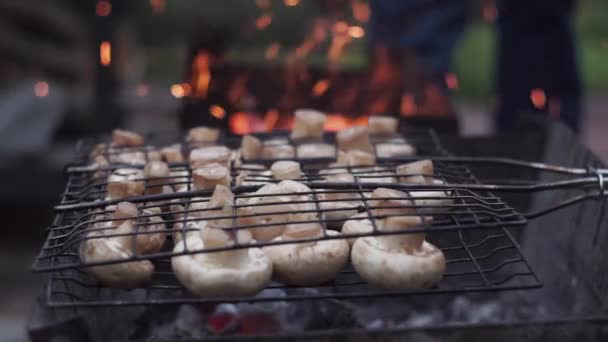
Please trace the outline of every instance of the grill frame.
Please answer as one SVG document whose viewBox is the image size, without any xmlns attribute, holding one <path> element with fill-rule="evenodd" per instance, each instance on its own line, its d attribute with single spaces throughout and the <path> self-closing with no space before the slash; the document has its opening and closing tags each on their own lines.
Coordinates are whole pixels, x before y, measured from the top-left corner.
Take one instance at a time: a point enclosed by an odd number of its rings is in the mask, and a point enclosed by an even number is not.
<svg viewBox="0 0 608 342">
<path fill-rule="evenodd" d="M 510 210 L 515 218 L 512 222 L 497 219 L 493 222 L 482 222 L 472 211 L 473 217 L 469 222 L 464 222 L 453 214 L 449 215 L 454 224 L 441 226 L 434 223 L 432 228 L 427 227 L 411 230 L 406 233 L 426 232 L 432 235 L 446 233 L 459 233 L 461 245 L 469 256 L 469 260 L 483 281 L 481 286 L 462 288 L 435 288 L 419 290 L 389 292 L 372 290 L 360 293 L 313 295 L 299 297 L 279 298 L 266 297 L 238 299 L 230 298 L 210 299 L 190 298 L 185 300 L 167 299 L 149 299 L 137 302 L 126 300 L 113 300 L 108 298 L 95 301 L 55 300 L 57 281 L 76 280 L 75 276 L 59 279 L 53 277 L 62 272 L 81 272 L 80 268 L 95 265 L 102 265 L 144 259 L 157 260 L 175 255 L 166 251 L 149 255 L 137 256 L 133 258 L 92 264 L 72 263 L 65 262 L 66 257 L 79 258 L 77 253 L 70 256 L 45 254 L 45 250 L 50 247 L 58 227 L 65 227 L 65 215 L 89 208 L 99 207 L 119 201 L 100 201 L 83 203 L 73 198 L 70 190 L 77 181 L 76 176 L 83 173 L 91 144 L 82 143 L 79 146 L 75 162 L 67 167 L 68 182 L 53 224 L 48 229 L 47 239 L 33 267 L 35 272 L 52 272 L 46 289 L 46 301 L 49 306 L 58 307 L 86 307 L 97 306 L 166 304 L 185 303 L 214 303 L 223 302 L 326 299 L 331 298 L 365 298 L 379 296 L 400 296 L 416 294 L 454 293 L 525 289 L 541 287 L 542 284 L 521 252 L 519 246 L 505 227 L 510 226 L 520 226 L 526 223 L 526 218 L 484 188 L 476 190 L 474 185 L 482 185 L 466 167 L 459 162 L 454 163 L 467 175 L 462 186 L 453 187 L 445 186 L 452 194 L 465 198 L 467 193 L 475 195 L 481 190 L 506 210 Z M 519 262 L 527 270 L 525 276 L 530 276 L 532 280 L 527 283 L 519 281 L 512 284 L 491 284 L 485 276 L 484 271 L 479 265 L 479 261 L 472 253 L 461 235 L 469 230 L 476 231 L 478 235 L 487 238 L 492 230 L 501 230 L 508 241 L 503 249 L 512 249 L 516 258 L 514 262 Z M 450 164 L 442 157 L 450 157 L 449 153 L 444 149 L 434 131 L 428 131 L 428 136 L 413 140 L 415 147 L 429 150 L 436 161 L 439 171 L 443 163 Z M 350 183 L 350 190 L 357 193 L 364 199 L 363 193 L 384 184 L 361 183 L 356 176 L 355 190 Z M 178 195 L 144 195 L 134 201 L 166 200 Z M 401 187 L 408 191 L 427 190 L 437 190 L 441 186 L 406 185 Z M 192 197 L 203 195 L 210 195 L 210 191 L 191 191 L 186 194 L 177 194 L 190 203 Z M 190 254 L 248 247 L 252 246 L 235 246 L 217 249 L 207 249 L 203 251 L 189 251 L 179 254 Z M 247 186 L 232 188 L 237 194 L 252 190 L 256 187 Z M 401 233 L 376 231 L 352 237 Z M 331 238 L 326 235 L 316 239 L 287 241 L 282 243 L 295 243 L 305 241 L 315 241 Z M 234 147 L 234 138 L 228 137 L 222 140 L 225 145 Z M 389 159 L 379 159 L 377 163 L 386 165 L 397 163 Z M 324 183 L 322 188 L 331 188 L 345 186 L 344 184 L 330 184 Z M 326 162 L 330 160 L 313 159 L 300 162 L 315 163 Z M 282 133 L 267 134 L 267 138 L 282 137 Z M 275 160 L 256 160 L 251 162 L 267 164 Z M 308 185 L 315 190 L 321 185 L 309 181 Z M 370 209 L 367 200 L 362 200 L 368 213 Z M 409 143 L 412 133 L 405 132 Z M 95 290 L 99 293 L 102 286 L 97 286 Z M 392 183 L 391 188 L 401 188 Z M 318 210 L 318 201 L 313 193 Z M 184 167 L 174 164 L 170 167 Z M 46 266 L 44 260 L 50 260 Z M 412 159 L 421 159 L 425 157 L 417 157 Z M 467 186 L 474 188 L 468 191 Z M 515 271 L 514 278 L 519 275 Z"/>
</svg>

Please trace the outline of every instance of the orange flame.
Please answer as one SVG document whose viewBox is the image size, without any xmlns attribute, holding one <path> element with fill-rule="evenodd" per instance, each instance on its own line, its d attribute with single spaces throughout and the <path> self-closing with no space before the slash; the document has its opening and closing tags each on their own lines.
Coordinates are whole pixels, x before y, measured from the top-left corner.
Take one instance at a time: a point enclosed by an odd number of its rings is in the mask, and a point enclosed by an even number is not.
<svg viewBox="0 0 608 342">
<path fill-rule="evenodd" d="M 39 81 L 35 83 L 34 88 L 34 93 L 36 97 L 45 97 L 49 95 L 49 84 L 45 81 Z"/>
<path fill-rule="evenodd" d="M 414 97 L 412 94 L 407 93 L 402 96 L 401 103 L 401 112 L 406 116 L 411 116 L 415 114 L 417 110 L 417 109 Z"/>
<path fill-rule="evenodd" d="M 237 112 L 230 115 L 229 125 L 232 132 L 236 134 L 246 134 L 251 132 L 249 125 L 249 117 L 247 113 L 241 112 Z"/>
<path fill-rule="evenodd" d="M 364 2 L 360 1 L 356 1 L 352 2 L 352 9 L 353 17 L 358 21 L 364 23 L 368 22 L 370 17 L 370 9 L 368 4 Z"/>
<path fill-rule="evenodd" d="M 447 73 L 445 76 L 445 83 L 447 88 L 451 90 L 455 90 L 458 89 L 459 85 L 459 81 L 457 76 L 453 73 Z"/>
<path fill-rule="evenodd" d="M 101 0 L 97 2 L 96 7 L 96 15 L 99 16 L 104 17 L 110 15 L 112 10 L 112 6 L 110 2 L 106 0 Z"/>
<path fill-rule="evenodd" d="M 336 114 L 330 114 L 329 116 L 328 114 L 324 127 L 325 130 L 335 132 L 350 126 L 348 119 L 342 115 Z"/>
<path fill-rule="evenodd" d="M 547 99 L 544 90 L 539 88 L 534 88 L 530 93 L 530 99 L 534 107 L 540 109 L 545 107 Z"/>
<path fill-rule="evenodd" d="M 221 120 L 226 116 L 226 112 L 224 108 L 218 105 L 211 105 L 209 108 L 209 113 L 214 117 Z"/>
<path fill-rule="evenodd" d="M 297 6 L 300 2 L 300 0 L 285 0 L 283 1 L 286 6 Z"/>
<path fill-rule="evenodd" d="M 312 92 L 313 96 L 317 97 L 321 96 L 329 89 L 330 85 L 330 81 L 326 79 L 322 79 L 315 83 L 315 84 L 312 89 Z"/>
<path fill-rule="evenodd" d="M 208 94 L 209 86 L 212 78 L 210 70 L 211 58 L 210 54 L 205 51 L 200 51 L 195 57 L 193 61 L 193 80 L 192 78 L 193 92 L 194 96 L 200 98 L 206 98 Z"/>
<path fill-rule="evenodd" d="M 359 39 L 364 37 L 365 35 L 365 30 L 360 26 L 352 26 L 348 28 L 348 34 L 353 38 Z"/>
<path fill-rule="evenodd" d="M 268 60 L 273 60 L 277 58 L 281 45 L 277 42 L 273 42 L 273 43 L 269 45 L 265 52 L 265 58 Z"/>
<path fill-rule="evenodd" d="M 267 28 L 272 22 L 272 15 L 270 14 L 265 14 L 256 19 L 255 25 L 258 30 L 263 30 Z"/>
<path fill-rule="evenodd" d="M 100 45 L 99 54 L 100 52 L 100 61 L 102 65 L 108 67 L 111 63 L 111 43 L 108 41 L 103 41 Z"/>
<path fill-rule="evenodd" d="M 278 122 L 279 118 L 279 111 L 276 109 L 269 109 L 266 113 L 264 117 L 264 123 L 266 131 L 272 131 L 276 126 Z"/>
<path fill-rule="evenodd" d="M 165 8 L 165 0 L 150 0 L 150 4 L 154 13 L 157 14 L 164 12 Z"/>
<path fill-rule="evenodd" d="M 170 91 L 172 95 L 176 98 L 182 98 L 182 97 L 190 95 L 191 91 L 191 87 L 190 85 L 185 83 L 180 83 L 182 84 L 175 84 L 171 86 Z"/>
</svg>

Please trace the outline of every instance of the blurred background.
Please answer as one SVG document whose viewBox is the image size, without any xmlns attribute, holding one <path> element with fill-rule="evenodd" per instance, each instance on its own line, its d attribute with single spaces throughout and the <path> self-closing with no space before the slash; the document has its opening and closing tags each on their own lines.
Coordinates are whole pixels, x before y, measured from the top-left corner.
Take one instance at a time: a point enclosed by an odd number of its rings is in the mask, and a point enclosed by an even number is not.
<svg viewBox="0 0 608 342">
<path fill-rule="evenodd" d="M 608 144 L 601 139 L 608 122 L 603 112 L 608 108 L 608 2 L 595 0 L 474 1 L 392 0 L 247 0 L 200 1 L 190 0 L 76 1 L 0 0 L 0 130 L 1 214 L 8 219 L 7 235 L 1 247 L 0 330 L 9 338 L 22 338 L 24 321 L 42 281 L 28 272 L 64 182 L 62 167 L 69 162 L 77 140 L 121 127 L 141 132 L 174 131 L 200 124 L 220 127 L 238 134 L 289 127 L 294 108 L 312 107 L 329 113 L 327 128 L 333 130 L 364 122 L 368 116 L 382 113 L 401 117 L 407 125 L 430 125 L 450 134 L 476 136 L 538 129 L 538 117 L 565 121 L 601 159 L 608 160 Z"/>
</svg>

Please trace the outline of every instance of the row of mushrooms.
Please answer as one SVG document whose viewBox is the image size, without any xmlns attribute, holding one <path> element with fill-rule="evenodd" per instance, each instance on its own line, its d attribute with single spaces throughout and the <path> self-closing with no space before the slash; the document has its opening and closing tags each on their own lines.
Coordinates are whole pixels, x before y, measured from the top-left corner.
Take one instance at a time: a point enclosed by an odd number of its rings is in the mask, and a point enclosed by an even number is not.
<svg viewBox="0 0 608 342">
<path fill-rule="evenodd" d="M 432 162 L 427 160 L 401 165 L 391 170 L 376 165 L 376 156 L 380 157 L 380 145 L 371 146 L 369 135 L 395 136 L 398 121 L 391 118 L 371 118 L 368 127 L 354 127 L 338 132 L 335 146 L 321 142 L 325 114 L 307 110 L 297 112 L 291 140 L 306 139 L 307 143 L 297 145 L 299 157 L 302 151 L 309 156 L 337 156 L 336 162 L 319 171 L 316 182 L 337 183 L 353 183 L 356 177 L 368 174 L 380 175 L 372 182 L 386 184 L 369 193 L 341 191 L 316 185 L 314 190 L 302 182 L 304 173 L 299 163 L 292 160 L 277 161 L 268 169 L 258 164 L 248 164 L 248 160 L 269 157 L 287 159 L 294 157 L 293 146 L 282 141 L 261 141 L 252 135 L 243 137 L 240 150 L 236 151 L 212 144 L 218 137 L 212 129 L 198 128 L 188 134 L 188 141 L 202 143 L 185 159 L 178 145 L 162 148 L 157 155 L 146 151 L 134 152 L 124 147 L 142 147 L 144 142 L 135 132 L 114 131 L 112 146 L 104 151 L 115 149 L 116 154 L 99 153 L 91 157 L 107 179 L 107 199 L 124 201 L 93 214 L 95 223 L 80 246 L 80 256 L 84 263 L 123 260 L 128 261 L 87 268 L 105 285 L 129 288 L 141 286 L 149 282 L 154 271 L 154 264 L 145 256 L 161 251 L 169 235 L 173 243 L 172 267 L 177 280 L 191 292 L 200 296 L 247 296 L 259 293 L 272 279 L 287 285 L 304 286 L 319 285 L 335 279 L 350 261 L 356 272 L 372 286 L 389 289 L 402 289 L 428 287 L 438 282 L 445 271 L 445 258 L 440 249 L 425 241 L 424 229 L 431 224 L 438 208 L 452 201 L 444 191 L 398 191 L 389 186 L 393 183 L 436 184 Z M 192 190 L 214 190 L 210 198 L 193 198 L 189 206 L 182 201 L 170 200 L 142 205 L 129 202 L 129 198 L 151 193 L 168 193 Z M 254 183 L 261 185 L 255 192 L 235 196 L 230 189 L 231 184 L 249 185 L 246 179 L 252 174 L 265 174 L 270 179 Z M 131 157 L 120 154 L 144 153 L 145 167 L 119 168 L 109 172 L 103 167 L 119 161 L 137 165 Z M 389 155 L 412 155 L 415 151 L 408 143 L 386 143 L 383 152 Z M 235 180 L 231 179 L 230 167 L 239 159 L 244 159 Z M 168 164 L 188 161 L 191 170 L 173 170 Z M 192 184 L 187 179 L 190 171 Z"/>
</svg>

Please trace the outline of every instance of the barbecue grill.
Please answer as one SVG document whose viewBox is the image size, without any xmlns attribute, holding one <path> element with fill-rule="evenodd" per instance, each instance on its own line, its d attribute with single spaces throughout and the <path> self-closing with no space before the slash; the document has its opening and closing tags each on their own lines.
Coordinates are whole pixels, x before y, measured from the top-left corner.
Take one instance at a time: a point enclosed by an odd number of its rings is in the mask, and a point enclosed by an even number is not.
<svg viewBox="0 0 608 342">
<path fill-rule="evenodd" d="M 329 335 L 358 329 L 386 332 L 435 327 L 450 327 L 448 323 L 471 308 L 489 304 L 493 298 L 511 298 L 501 292 L 525 293 L 544 286 L 510 229 L 525 226 L 529 219 L 541 217 L 554 211 L 593 198 L 603 198 L 606 171 L 594 165 L 586 168 L 567 167 L 496 157 L 461 157 L 450 154 L 432 130 L 408 130 L 402 132 L 406 142 L 416 147 L 419 156 L 404 158 L 377 158 L 377 168 L 361 167 L 346 167 L 356 181 L 352 183 L 321 183 L 319 174 L 333 158 L 294 158 L 304 166 L 302 181 L 311 188 L 309 203 L 314 204 L 319 221 L 324 227 L 330 222 L 320 205 L 324 200 L 318 196 L 327 193 L 347 194 L 361 203 L 356 210 L 366 214 L 375 227 L 372 232 L 347 237 L 395 234 L 378 230 L 374 222 L 384 217 L 375 215 L 367 195 L 376 187 L 389 187 L 412 193 L 423 191 L 443 191 L 452 203 L 429 206 L 412 205 L 418 216 L 425 210 L 434 209 L 434 222 L 406 233 L 426 232 L 428 240 L 441 249 L 446 257 L 447 269 L 443 279 L 433 288 L 392 291 L 371 289 L 349 266 L 334 281 L 314 287 L 298 287 L 272 283 L 257 296 L 237 298 L 200 298 L 188 293 L 177 281 L 170 267 L 170 258 L 175 255 L 170 240 L 159 253 L 140 255 L 134 254 L 132 258 L 85 264 L 78 256 L 78 246 L 88 237 L 85 233 L 101 220 L 106 206 L 120 202 L 105 199 L 106 177 L 93 177 L 100 169 L 89 167 L 88 155 L 101 140 L 85 141 L 79 144 L 74 162 L 66 167 L 68 182 L 60 202 L 55 208 L 56 216 L 46 235 L 45 243 L 33 266 L 34 272 L 48 272 L 48 281 L 41 299 L 42 307 L 72 317 L 85 308 L 96 308 L 101 314 L 131 313 L 143 320 L 157 312 L 154 306 L 173 304 L 169 311 L 176 322 L 199 320 L 207 322 L 193 337 L 253 336 L 270 334 L 275 337 Z M 104 287 L 86 271 L 87 267 L 149 258 L 156 265 L 152 281 L 146 286 L 132 291 Z M 187 164 L 170 164 L 171 170 L 188 170 L 188 176 L 177 176 L 169 182 L 188 184 L 188 191 L 169 194 L 146 194 L 129 200 L 147 208 L 165 205 L 169 202 L 182 204 L 187 209 L 162 213 L 167 224 L 200 220 L 189 207 L 191 203 L 208 201 L 211 191 L 190 189 L 192 173 Z M 502 180 L 491 183 L 480 181 L 470 170 L 470 165 L 521 168 L 557 175 L 560 179 L 541 182 Z M 378 181 L 382 178 L 398 176 L 393 172 L 397 164 L 420 159 L 432 159 L 435 165 L 435 179 L 442 180 L 441 184 L 387 184 Z M 498 191 L 528 194 L 532 192 L 568 189 L 574 194 L 533 211 L 523 212 L 512 207 L 493 193 Z M 262 185 L 238 185 L 234 183 L 238 172 L 247 169 L 247 164 L 269 164 L 276 160 L 255 159 L 240 165 L 233 160 L 232 189 L 237 199 L 246 198 Z M 449 303 L 441 324 L 423 314 L 438 303 Z M 176 139 L 157 134 L 147 137 L 148 147 L 133 150 L 146 151 Z M 263 323 L 261 330 L 248 331 L 244 328 L 248 312 Z M 499 319 L 534 318 L 539 312 L 506 312 Z M 244 181 L 273 182 L 271 177 L 250 170 Z M 200 250 L 185 250 L 183 254 L 204 253 L 253 246 L 252 244 Z M 262 140 L 284 138 L 293 146 L 302 142 L 289 140 L 283 132 L 259 135 Z M 594 242 L 601 238 L 602 214 L 591 227 Z M 335 238 L 324 233 L 324 236 L 277 243 L 300 243 Z M 220 143 L 232 147 L 238 146 L 239 137 L 225 136 Z M 294 325 L 300 311 L 325 321 L 319 323 L 312 317 Z M 516 309 L 531 298 L 513 296 Z M 180 141 L 185 156 L 192 147 L 188 142 Z M 212 218 L 238 220 L 235 210 L 232 215 Z M 144 218 L 140 210 L 137 226 L 145 226 Z M 255 246 L 266 246 L 278 242 L 256 242 Z M 233 229 L 265 227 L 234 225 Z M 124 165 L 109 164 L 107 171 Z M 334 136 L 327 134 L 325 140 L 333 143 Z M 144 324 L 147 333 L 152 329 L 149 324 Z M 376 139 L 371 142 L 376 145 L 384 140 Z M 484 317 L 474 323 L 486 322 Z M 427 196 L 428 201 L 439 197 Z M 105 149 L 107 155 L 115 152 Z M 145 234 L 138 230 L 132 234 Z M 127 310 L 123 306 L 135 306 Z"/>
</svg>

